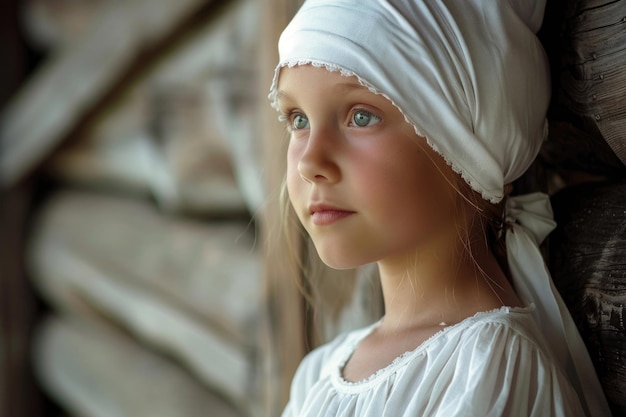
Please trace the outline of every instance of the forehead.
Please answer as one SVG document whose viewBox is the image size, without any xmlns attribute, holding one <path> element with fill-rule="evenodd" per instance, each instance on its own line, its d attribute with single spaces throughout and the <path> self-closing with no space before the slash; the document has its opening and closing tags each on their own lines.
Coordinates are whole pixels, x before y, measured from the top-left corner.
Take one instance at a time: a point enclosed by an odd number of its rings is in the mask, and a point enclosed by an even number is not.
<svg viewBox="0 0 626 417">
<path fill-rule="evenodd" d="M 285 67 L 280 70 L 277 88 L 277 100 L 280 102 L 302 94 L 311 93 L 325 93 L 332 92 L 336 94 L 346 94 L 352 92 L 365 92 L 373 95 L 368 88 L 362 85 L 359 81 L 356 76 L 345 76 L 337 71 L 330 71 L 324 68 L 317 67 L 310 65 L 302 65 L 293 67 Z"/>
</svg>

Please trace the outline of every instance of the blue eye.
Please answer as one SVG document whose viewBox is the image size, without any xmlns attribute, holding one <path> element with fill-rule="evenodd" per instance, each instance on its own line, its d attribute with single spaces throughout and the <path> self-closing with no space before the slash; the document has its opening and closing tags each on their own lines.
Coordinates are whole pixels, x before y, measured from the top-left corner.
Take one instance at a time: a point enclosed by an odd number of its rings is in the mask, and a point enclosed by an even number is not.
<svg viewBox="0 0 626 417">
<path fill-rule="evenodd" d="M 309 127 L 309 122 L 306 116 L 305 116 L 301 114 L 297 114 L 292 118 L 292 122 L 291 124 L 293 129 L 296 130 L 305 129 Z"/>
<path fill-rule="evenodd" d="M 354 114 L 352 118 L 353 123 L 357 126 L 362 127 L 366 127 L 373 126 L 377 124 L 381 121 L 381 118 L 377 116 L 372 113 L 362 110 L 357 110 Z"/>
</svg>

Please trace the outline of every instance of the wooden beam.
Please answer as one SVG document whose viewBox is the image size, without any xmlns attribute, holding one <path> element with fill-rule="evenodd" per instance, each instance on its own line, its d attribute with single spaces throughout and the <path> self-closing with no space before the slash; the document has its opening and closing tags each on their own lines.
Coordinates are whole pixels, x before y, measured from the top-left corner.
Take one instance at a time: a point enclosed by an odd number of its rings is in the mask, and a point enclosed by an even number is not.
<svg viewBox="0 0 626 417">
<path fill-rule="evenodd" d="M 170 50 L 199 26 L 205 26 L 208 18 L 217 18 L 223 7 L 232 3 L 228 0 L 163 0 L 157 8 L 152 1 L 145 0 L 134 2 L 112 2 L 87 35 L 73 44 L 56 52 L 30 80 L 7 107 L 0 118 L 0 186 L 7 186 L 15 183 L 33 170 L 61 143 L 74 134 L 122 91 L 167 55 L 162 52 Z"/>
<path fill-rule="evenodd" d="M 264 153 L 263 158 L 264 178 L 268 195 L 267 202 L 262 213 L 261 232 L 265 240 L 265 274 L 267 315 L 264 345 L 265 367 L 264 371 L 266 392 L 264 393 L 267 415 L 279 415 L 288 398 L 290 383 L 297 366 L 308 349 L 304 344 L 307 331 L 305 324 L 305 301 L 298 288 L 302 283 L 302 271 L 298 266 L 304 249 L 300 237 L 293 231 L 290 237 L 292 243 L 291 248 L 282 235 L 283 220 L 279 196 L 285 170 L 285 132 L 278 123 L 276 112 L 270 106 L 266 98 L 272 78 L 274 68 L 278 61 L 277 47 L 278 37 L 301 3 L 301 0 L 263 0 L 262 32 L 260 46 L 261 50 L 259 64 L 259 114 Z"/>
</svg>

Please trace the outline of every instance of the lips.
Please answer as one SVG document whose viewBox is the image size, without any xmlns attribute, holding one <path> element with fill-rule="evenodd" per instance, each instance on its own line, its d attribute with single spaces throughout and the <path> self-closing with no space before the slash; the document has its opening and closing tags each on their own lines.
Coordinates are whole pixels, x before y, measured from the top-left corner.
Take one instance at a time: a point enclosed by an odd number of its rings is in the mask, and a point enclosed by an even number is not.
<svg viewBox="0 0 626 417">
<path fill-rule="evenodd" d="M 350 210 L 347 210 L 324 204 L 314 204 L 309 207 L 309 212 L 311 216 L 312 222 L 316 225 L 320 226 L 329 225 L 339 221 L 356 213 Z"/>
</svg>

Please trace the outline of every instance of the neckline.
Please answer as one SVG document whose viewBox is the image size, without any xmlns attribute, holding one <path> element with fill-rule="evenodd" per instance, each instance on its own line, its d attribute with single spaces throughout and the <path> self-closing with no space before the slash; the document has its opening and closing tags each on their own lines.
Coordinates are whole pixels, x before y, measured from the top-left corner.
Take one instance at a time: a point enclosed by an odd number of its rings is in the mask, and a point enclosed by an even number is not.
<svg viewBox="0 0 626 417">
<path fill-rule="evenodd" d="M 534 303 L 524 307 L 516 307 L 504 306 L 490 310 L 478 312 L 454 324 L 445 327 L 435 333 L 415 348 L 407 351 L 396 357 L 392 362 L 365 378 L 358 381 L 348 381 L 343 376 L 343 369 L 357 348 L 361 341 L 371 334 L 376 328 L 380 326 L 382 319 L 361 330 L 347 343 L 342 351 L 340 359 L 333 368 L 332 379 L 333 383 L 337 388 L 347 392 L 362 392 L 385 380 L 412 359 L 421 353 L 430 345 L 447 334 L 455 330 L 466 326 L 471 322 L 475 322 L 490 316 L 505 315 L 513 313 L 523 313 L 528 314 L 534 311 Z"/>
</svg>

